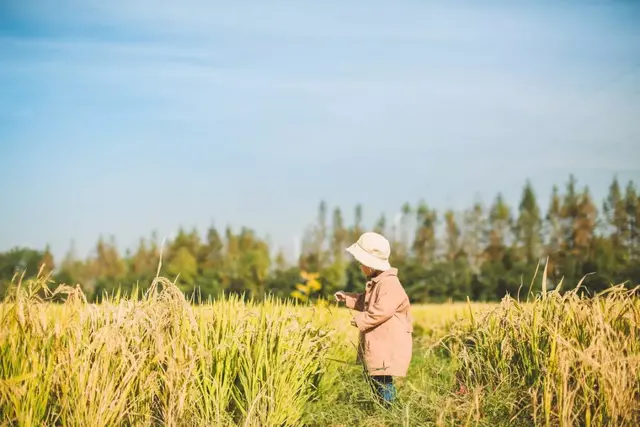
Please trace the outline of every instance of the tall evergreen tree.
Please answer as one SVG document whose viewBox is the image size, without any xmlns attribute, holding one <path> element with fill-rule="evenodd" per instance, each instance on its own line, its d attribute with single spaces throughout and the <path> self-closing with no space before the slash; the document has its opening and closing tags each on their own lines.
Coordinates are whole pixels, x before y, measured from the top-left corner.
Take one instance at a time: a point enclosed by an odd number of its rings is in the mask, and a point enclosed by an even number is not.
<svg viewBox="0 0 640 427">
<path fill-rule="evenodd" d="M 540 250 L 542 242 L 541 230 L 542 226 L 541 216 L 534 191 L 531 184 L 528 180 L 524 187 L 519 207 L 519 214 L 516 225 L 516 234 L 521 255 L 527 264 L 531 264 L 536 263 L 540 256 Z"/>
<path fill-rule="evenodd" d="M 616 252 L 624 252 L 626 248 L 625 246 L 628 235 L 628 214 L 620 186 L 616 177 L 609 187 L 609 192 L 606 199 L 603 204 L 603 211 L 608 227 L 603 228 L 605 233 L 610 233 L 610 237 L 613 247 Z"/>
<path fill-rule="evenodd" d="M 560 212 L 561 224 L 563 240 L 562 250 L 566 252 L 566 255 L 575 255 L 575 231 L 574 227 L 578 213 L 579 195 L 576 189 L 576 180 L 574 176 L 570 175 L 569 180 L 567 184 L 562 206 Z"/>
<path fill-rule="evenodd" d="M 485 259 L 490 262 L 501 262 L 506 253 L 506 249 L 510 238 L 509 231 L 512 225 L 512 218 L 510 209 L 500 193 L 491 207 L 489 215 L 488 246 L 485 251 Z"/>
<path fill-rule="evenodd" d="M 224 261 L 224 242 L 216 227 L 212 225 L 208 228 L 205 244 L 201 246 L 198 258 L 198 262 L 202 266 L 203 270 L 221 269 Z"/>
<path fill-rule="evenodd" d="M 562 203 L 558 188 L 555 184 L 552 190 L 552 194 L 545 219 L 545 223 L 546 245 L 545 254 L 549 259 L 547 267 L 549 276 L 558 276 L 563 260 L 564 234 L 562 224 Z"/>
<path fill-rule="evenodd" d="M 460 253 L 461 249 L 461 231 L 456 221 L 455 214 L 452 210 L 447 210 L 444 215 L 445 225 L 445 255 L 448 262 L 453 262 Z"/>
<path fill-rule="evenodd" d="M 480 202 L 476 202 L 473 207 L 465 212 L 464 221 L 463 244 L 463 250 L 467 256 L 469 265 L 471 269 L 475 274 L 479 274 L 483 261 L 483 253 L 486 246 L 486 234 L 487 220 L 484 208 Z"/>
<path fill-rule="evenodd" d="M 363 208 L 361 204 L 357 204 L 355 208 L 354 223 L 351 234 L 351 241 L 356 241 L 364 231 L 363 228 Z"/>
<path fill-rule="evenodd" d="M 317 261 L 315 270 L 318 271 L 325 267 L 327 263 L 326 249 L 325 245 L 328 237 L 327 214 L 327 205 L 325 201 L 322 200 L 318 208 L 318 215 L 316 229 L 314 235 L 313 251 L 316 255 Z"/>
<path fill-rule="evenodd" d="M 387 225 L 385 214 L 384 216 L 384 212 L 378 219 L 375 224 L 374 229 L 374 231 L 382 235 L 386 235 L 386 223 Z"/>
<path fill-rule="evenodd" d="M 113 237 L 112 236 L 108 242 L 101 237 L 95 247 L 95 254 L 90 267 L 93 275 L 97 278 L 109 280 L 120 280 L 125 277 L 126 270 L 126 266 L 124 262 L 120 257 Z"/>
<path fill-rule="evenodd" d="M 592 200 L 589 189 L 585 187 L 584 191 L 580 195 L 578 201 L 575 222 L 573 226 L 574 234 L 574 251 L 580 262 L 583 264 L 593 259 L 594 242 L 597 223 L 597 216 L 598 212 L 596 207 Z"/>
<path fill-rule="evenodd" d="M 277 253 L 274 259 L 274 263 L 273 268 L 274 266 L 276 271 L 282 271 L 286 270 L 288 266 L 284 252 L 282 248 L 279 248 Z"/>
<path fill-rule="evenodd" d="M 133 254 L 129 264 L 130 275 L 133 282 L 139 281 L 144 282 L 150 281 L 155 274 L 154 268 L 157 268 L 158 259 L 152 248 L 149 248 L 145 238 L 140 238 L 138 246 L 136 250 Z"/>
<path fill-rule="evenodd" d="M 625 203 L 627 220 L 626 235 L 627 240 L 626 244 L 627 248 L 627 255 L 629 262 L 637 262 L 640 254 L 640 202 L 638 193 L 633 182 L 629 182 L 626 188 L 625 195 Z"/>
<path fill-rule="evenodd" d="M 397 231 L 399 237 L 394 246 L 396 255 L 395 256 L 399 263 L 404 263 L 409 254 L 410 240 L 409 236 L 410 234 L 410 217 L 413 210 L 411 206 L 407 201 L 402 206 L 401 210 L 399 228 Z"/>
<path fill-rule="evenodd" d="M 436 249 L 436 229 L 437 215 L 435 211 L 430 209 L 424 202 L 420 202 L 416 210 L 416 219 L 417 227 L 412 248 L 415 259 L 419 264 L 425 266 L 434 261 Z"/>
<path fill-rule="evenodd" d="M 342 264 L 344 257 L 344 252 L 347 246 L 349 234 L 347 229 L 345 228 L 344 221 L 340 208 L 336 207 L 333 212 L 332 231 L 332 251 L 334 263 Z"/>
</svg>

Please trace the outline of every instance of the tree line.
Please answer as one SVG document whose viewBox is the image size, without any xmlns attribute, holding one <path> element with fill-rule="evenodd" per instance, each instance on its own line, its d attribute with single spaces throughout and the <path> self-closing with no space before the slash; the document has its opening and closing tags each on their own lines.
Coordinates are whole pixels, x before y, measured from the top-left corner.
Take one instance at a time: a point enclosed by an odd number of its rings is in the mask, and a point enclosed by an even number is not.
<svg viewBox="0 0 640 427">
<path fill-rule="evenodd" d="M 414 204 L 404 203 L 398 221 L 390 221 L 382 214 L 371 229 L 387 236 L 392 244 L 392 264 L 400 270 L 401 279 L 413 302 L 431 302 L 469 299 L 480 301 L 498 300 L 507 294 L 525 293 L 538 264 L 546 264 L 549 286 L 573 287 L 586 275 L 582 288 L 585 292 L 597 292 L 624 281 L 630 287 L 640 283 L 640 195 L 632 181 L 623 186 L 614 177 L 605 200 L 600 203 L 594 201 L 588 188 L 579 188 L 572 174 L 561 191 L 556 185 L 552 191 L 546 212 L 542 212 L 531 183 L 525 183 L 518 206 L 509 206 L 500 193 L 487 207 L 478 201 L 462 212 L 447 211 L 439 212 L 423 201 Z M 306 229 L 299 258 L 293 265 L 252 229 L 244 226 L 238 230 L 210 227 L 203 236 L 195 229 L 180 229 L 174 239 L 164 244 L 160 274 L 176 279 L 181 289 L 197 299 L 218 296 L 222 293 L 239 293 L 258 298 L 271 294 L 290 297 L 306 272 L 318 273 L 321 286 L 316 296 L 327 297 L 339 289 L 356 290 L 361 288 L 363 280 L 358 267 L 344 251 L 364 230 L 362 205 L 356 205 L 352 224 L 347 224 L 340 206 L 331 208 L 321 201 L 316 220 Z M 147 287 L 157 274 L 161 250 L 156 234 L 149 238 L 141 238 L 135 250 L 120 254 L 113 239 L 100 238 L 90 256 L 85 259 L 76 258 L 72 247 L 63 259 L 55 261 L 49 249 L 16 248 L 0 254 L 0 280 L 2 296 L 16 274 L 36 275 L 40 269 L 56 283 L 79 284 L 91 300 L 98 300 L 106 293 Z"/>
</svg>

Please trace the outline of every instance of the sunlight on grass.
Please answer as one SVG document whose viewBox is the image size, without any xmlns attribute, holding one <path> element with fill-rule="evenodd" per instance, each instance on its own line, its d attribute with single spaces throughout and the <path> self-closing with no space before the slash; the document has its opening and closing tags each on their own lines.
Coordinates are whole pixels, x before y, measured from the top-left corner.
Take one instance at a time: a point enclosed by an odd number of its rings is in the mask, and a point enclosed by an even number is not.
<svg viewBox="0 0 640 427">
<path fill-rule="evenodd" d="M 593 299 L 575 293 L 546 292 L 525 303 L 507 296 L 500 304 L 458 303 L 414 306 L 415 330 L 415 352 L 408 377 L 398 380 L 399 402 L 388 411 L 376 406 L 355 358 L 358 331 L 349 324 L 350 312 L 326 301 L 303 305 L 269 298 L 258 303 L 231 296 L 194 307 L 171 281 L 158 277 L 145 295 L 113 295 L 96 305 L 87 303 L 80 289 L 61 286 L 51 293 L 42 278 L 15 285 L 0 309 L 0 418 L 10 425 L 72 425 L 95 426 L 126 425 L 391 425 L 632 425 L 640 416 L 640 304 L 635 292 L 616 287 Z"/>
</svg>

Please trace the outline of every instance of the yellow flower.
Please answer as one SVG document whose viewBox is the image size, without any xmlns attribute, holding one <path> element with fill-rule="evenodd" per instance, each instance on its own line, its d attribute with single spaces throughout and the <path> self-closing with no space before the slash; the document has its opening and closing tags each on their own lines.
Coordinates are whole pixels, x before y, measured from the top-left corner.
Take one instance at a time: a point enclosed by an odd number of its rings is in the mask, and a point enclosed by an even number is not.
<svg viewBox="0 0 640 427">
<path fill-rule="evenodd" d="M 296 290 L 291 293 L 291 295 L 292 297 L 301 301 L 303 301 L 303 302 L 308 300 L 308 296 L 304 294 L 297 290 Z"/>
</svg>

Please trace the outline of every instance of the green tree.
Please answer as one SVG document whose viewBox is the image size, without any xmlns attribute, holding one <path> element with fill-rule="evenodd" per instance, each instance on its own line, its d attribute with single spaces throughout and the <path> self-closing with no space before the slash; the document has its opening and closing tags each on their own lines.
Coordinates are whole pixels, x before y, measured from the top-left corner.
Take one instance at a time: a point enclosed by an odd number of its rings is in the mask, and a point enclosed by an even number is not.
<svg viewBox="0 0 640 427">
<path fill-rule="evenodd" d="M 608 227 L 604 228 L 604 232 L 610 234 L 610 238 L 612 245 L 612 250 L 618 263 L 623 265 L 625 256 L 628 252 L 629 231 L 628 224 L 629 213 L 617 178 L 614 179 L 609 188 L 609 192 L 607 197 L 603 204 L 603 211 Z"/>
<path fill-rule="evenodd" d="M 274 259 L 274 266 L 276 271 L 281 270 L 279 271 L 283 271 L 288 268 L 288 264 L 282 248 L 280 248 L 277 253 Z"/>
<path fill-rule="evenodd" d="M 126 273 L 126 266 L 123 260 L 121 259 L 117 249 L 114 236 L 107 242 L 101 237 L 98 242 L 95 249 L 95 255 L 92 261 L 91 267 L 95 276 L 99 278 L 114 279 L 112 280 L 122 279 Z"/>
<path fill-rule="evenodd" d="M 637 262 L 640 254 L 640 199 L 633 182 L 629 182 L 626 188 L 625 195 L 625 203 L 627 218 L 627 232 L 626 234 L 627 240 L 626 244 L 627 248 L 627 259 L 631 262 Z"/>
<path fill-rule="evenodd" d="M 318 271 L 325 267 L 327 263 L 326 247 L 325 247 L 328 237 L 327 214 L 327 205 L 325 201 L 322 200 L 318 208 L 318 214 L 317 223 L 314 235 L 313 251 L 316 255 L 317 263 L 315 271 Z"/>
<path fill-rule="evenodd" d="M 560 273 L 560 267 L 564 262 L 564 254 L 562 250 L 564 246 L 564 232 L 562 226 L 562 203 L 559 192 L 558 187 L 554 185 L 549 205 L 545 219 L 546 239 L 546 244 L 545 255 L 549 257 L 548 274 L 555 277 Z"/>
<path fill-rule="evenodd" d="M 268 244 L 263 240 L 257 238 L 254 231 L 244 226 L 240 232 L 238 238 L 238 247 L 239 257 L 238 261 L 239 273 L 236 277 L 236 284 L 241 286 L 239 290 L 249 291 L 253 297 L 259 298 L 263 298 L 266 293 L 266 282 L 271 266 L 270 252 Z"/>
<path fill-rule="evenodd" d="M 90 292 L 90 297 L 94 299 L 102 296 L 104 292 L 110 293 L 119 288 L 123 289 L 125 292 L 130 290 L 131 284 L 125 281 L 127 273 L 127 266 L 124 260 L 120 257 L 113 235 L 107 242 L 101 236 L 96 245 L 93 254 L 85 265 L 88 270 L 88 277 L 85 282 L 87 288 Z"/>
<path fill-rule="evenodd" d="M 509 232 L 512 226 L 512 218 L 510 209 L 500 193 L 496 199 L 490 210 L 489 216 L 488 245 L 485 251 L 485 259 L 489 262 L 500 262 L 504 258 L 510 236 Z"/>
<path fill-rule="evenodd" d="M 574 226 L 573 225 L 574 245 L 575 254 L 578 258 L 579 262 L 583 264 L 593 259 L 594 240 L 598 217 L 598 210 L 593 202 L 588 188 L 585 188 L 583 192 L 579 196 Z"/>
<path fill-rule="evenodd" d="M 52 274 L 55 269 L 55 265 L 54 258 L 51 252 L 49 245 L 46 245 L 45 250 L 40 261 L 40 265 L 42 270 L 42 274 L 45 276 Z"/>
<path fill-rule="evenodd" d="M 306 271 L 317 271 L 319 267 L 321 254 L 317 252 L 315 242 L 314 231 L 314 227 L 308 227 L 304 234 L 301 244 L 301 251 L 298 264 L 300 269 Z"/>
<path fill-rule="evenodd" d="M 452 210 L 447 210 L 444 215 L 445 225 L 445 252 L 447 261 L 452 262 L 457 258 L 461 251 L 461 231 L 456 221 L 455 214 Z"/>
<path fill-rule="evenodd" d="M 171 259 L 171 260 L 167 266 L 167 272 L 171 278 L 177 278 L 177 285 L 184 293 L 189 293 L 194 291 L 194 284 L 198 270 L 197 261 L 195 257 L 185 245 L 177 249 Z"/>
<path fill-rule="evenodd" d="M 351 241 L 354 242 L 362 235 L 364 231 L 362 227 L 363 219 L 363 208 L 361 204 L 357 204 L 355 208 L 354 217 L 354 224 L 351 230 Z"/>
<path fill-rule="evenodd" d="M 473 275 L 468 262 L 467 256 L 462 249 L 462 244 L 461 239 L 462 235 L 461 230 L 456 221 L 455 213 L 451 210 L 447 210 L 444 215 L 445 229 L 445 234 L 444 238 L 445 246 L 444 250 L 445 254 L 445 260 L 442 265 L 446 275 L 448 284 L 447 287 L 450 290 L 449 297 L 458 300 L 463 300 L 474 295 L 471 286 Z"/>
<path fill-rule="evenodd" d="M 201 245 L 198 258 L 198 262 L 201 267 L 203 272 L 209 270 L 222 269 L 224 260 L 224 241 L 215 226 L 211 225 L 208 230 L 205 244 Z"/>
<path fill-rule="evenodd" d="M 479 274 L 483 261 L 483 255 L 486 245 L 486 236 L 487 218 L 483 207 L 480 202 L 476 202 L 473 207 L 465 212 L 464 219 L 463 246 L 463 250 L 466 255 L 472 272 Z"/>
<path fill-rule="evenodd" d="M 523 190 L 519 208 L 519 214 L 516 226 L 516 235 L 520 251 L 524 260 L 530 265 L 536 263 L 540 256 L 540 252 L 542 241 L 541 233 L 542 223 L 540 211 L 532 185 L 528 180 Z"/>
<path fill-rule="evenodd" d="M 44 256 L 44 252 L 28 248 L 20 247 L 16 247 L 0 255 L 0 282 L 10 282 L 15 275 L 18 278 L 24 275 L 26 279 L 35 277 L 38 273 L 40 269 L 41 261 Z"/>
<path fill-rule="evenodd" d="M 413 211 L 411 205 L 406 201 L 401 208 L 399 230 L 395 230 L 399 233 L 399 238 L 395 243 L 394 247 L 395 251 L 395 258 L 399 264 L 404 264 L 409 254 L 410 240 L 409 236 L 410 234 L 410 218 Z"/>
<path fill-rule="evenodd" d="M 379 233 L 377 234 L 385 235 L 386 233 L 386 218 L 384 214 L 381 214 L 381 215 L 376 222 L 374 228 L 374 232 Z"/>
<path fill-rule="evenodd" d="M 533 265 L 540 255 L 549 256 L 549 282 L 556 284 L 563 275 L 567 283 L 576 283 L 585 273 L 598 272 L 588 277 L 582 286 L 590 292 L 603 289 L 611 283 L 628 282 L 630 287 L 640 282 L 640 198 L 633 182 L 623 188 L 615 177 L 604 200 L 596 203 L 587 188 L 578 191 L 576 178 L 571 174 L 562 195 L 555 185 L 543 223 L 531 182 L 526 181 L 514 218 L 505 200 L 499 195 L 487 210 L 478 202 L 462 212 L 445 211 L 441 223 L 435 211 L 422 202 L 413 208 L 406 202 L 392 223 L 388 224 L 383 214 L 374 224 L 374 230 L 387 235 L 392 245 L 392 264 L 400 269 L 403 283 L 413 301 L 440 301 L 470 297 L 481 300 L 498 299 L 506 293 L 514 294 L 533 272 Z M 188 232 L 182 227 L 163 250 L 163 276 L 181 275 L 177 283 L 188 293 L 196 289 L 201 297 L 216 296 L 222 292 L 235 292 L 258 298 L 267 293 L 288 297 L 298 280 L 301 268 L 320 273 L 320 296 L 329 296 L 338 289 L 362 290 L 365 280 L 357 264 L 344 251 L 363 231 L 363 207 L 357 204 L 353 224 L 346 228 L 340 207 L 333 208 L 332 224 L 327 224 L 327 204 L 320 202 L 317 219 L 305 233 L 298 265 L 288 265 L 281 250 L 276 252 L 268 240 L 261 238 L 250 228 L 242 227 L 237 233 L 228 226 L 222 234 L 211 225 L 202 241 L 195 228 Z M 107 240 L 100 238 L 88 257 L 77 257 L 73 242 L 67 255 L 56 266 L 49 249 L 16 248 L 0 254 L 0 285 L 3 289 L 14 274 L 36 275 L 43 264 L 45 274 L 55 270 L 55 282 L 72 285 L 81 284 L 89 300 L 122 286 L 125 291 L 136 282 L 147 286 L 156 273 L 160 256 L 156 233 L 149 239 L 140 239 L 136 247 L 120 256 L 113 237 Z M 603 215 L 600 222 L 597 206 L 602 206 Z"/>
<path fill-rule="evenodd" d="M 423 266 L 434 262 L 437 242 L 436 239 L 436 233 L 437 213 L 429 208 L 424 202 L 420 202 L 416 210 L 416 217 L 417 227 L 412 248 L 414 257 L 419 264 Z"/>
<path fill-rule="evenodd" d="M 225 250 L 223 265 L 224 265 L 222 283 L 222 291 L 229 290 L 236 292 L 242 292 L 243 290 L 241 280 L 241 271 L 240 262 L 241 252 L 238 238 L 234 233 L 231 227 L 227 226 L 225 230 Z"/>
<path fill-rule="evenodd" d="M 159 255 L 157 246 L 154 243 L 148 244 L 146 238 L 141 238 L 137 248 L 129 261 L 129 276 L 131 282 L 138 282 L 144 287 L 148 286 L 156 274 L 159 261 Z"/>
<path fill-rule="evenodd" d="M 331 249 L 333 256 L 333 262 L 342 265 L 344 258 L 344 252 L 348 244 L 348 231 L 345 227 L 342 213 L 339 207 L 336 207 L 333 212 L 332 231 L 332 240 Z"/>
<path fill-rule="evenodd" d="M 76 285 L 80 285 L 83 290 L 89 294 L 92 289 L 87 288 L 91 273 L 87 267 L 88 263 L 78 259 L 74 241 L 72 241 L 68 250 L 63 259 L 58 272 L 55 276 L 55 282 L 72 286 Z"/>
<path fill-rule="evenodd" d="M 574 176 L 570 175 L 560 212 L 561 223 L 563 238 L 563 244 L 561 249 L 565 251 L 567 255 L 575 255 L 575 231 L 574 227 L 578 213 L 579 196 L 576 189 L 576 180 Z"/>
</svg>

